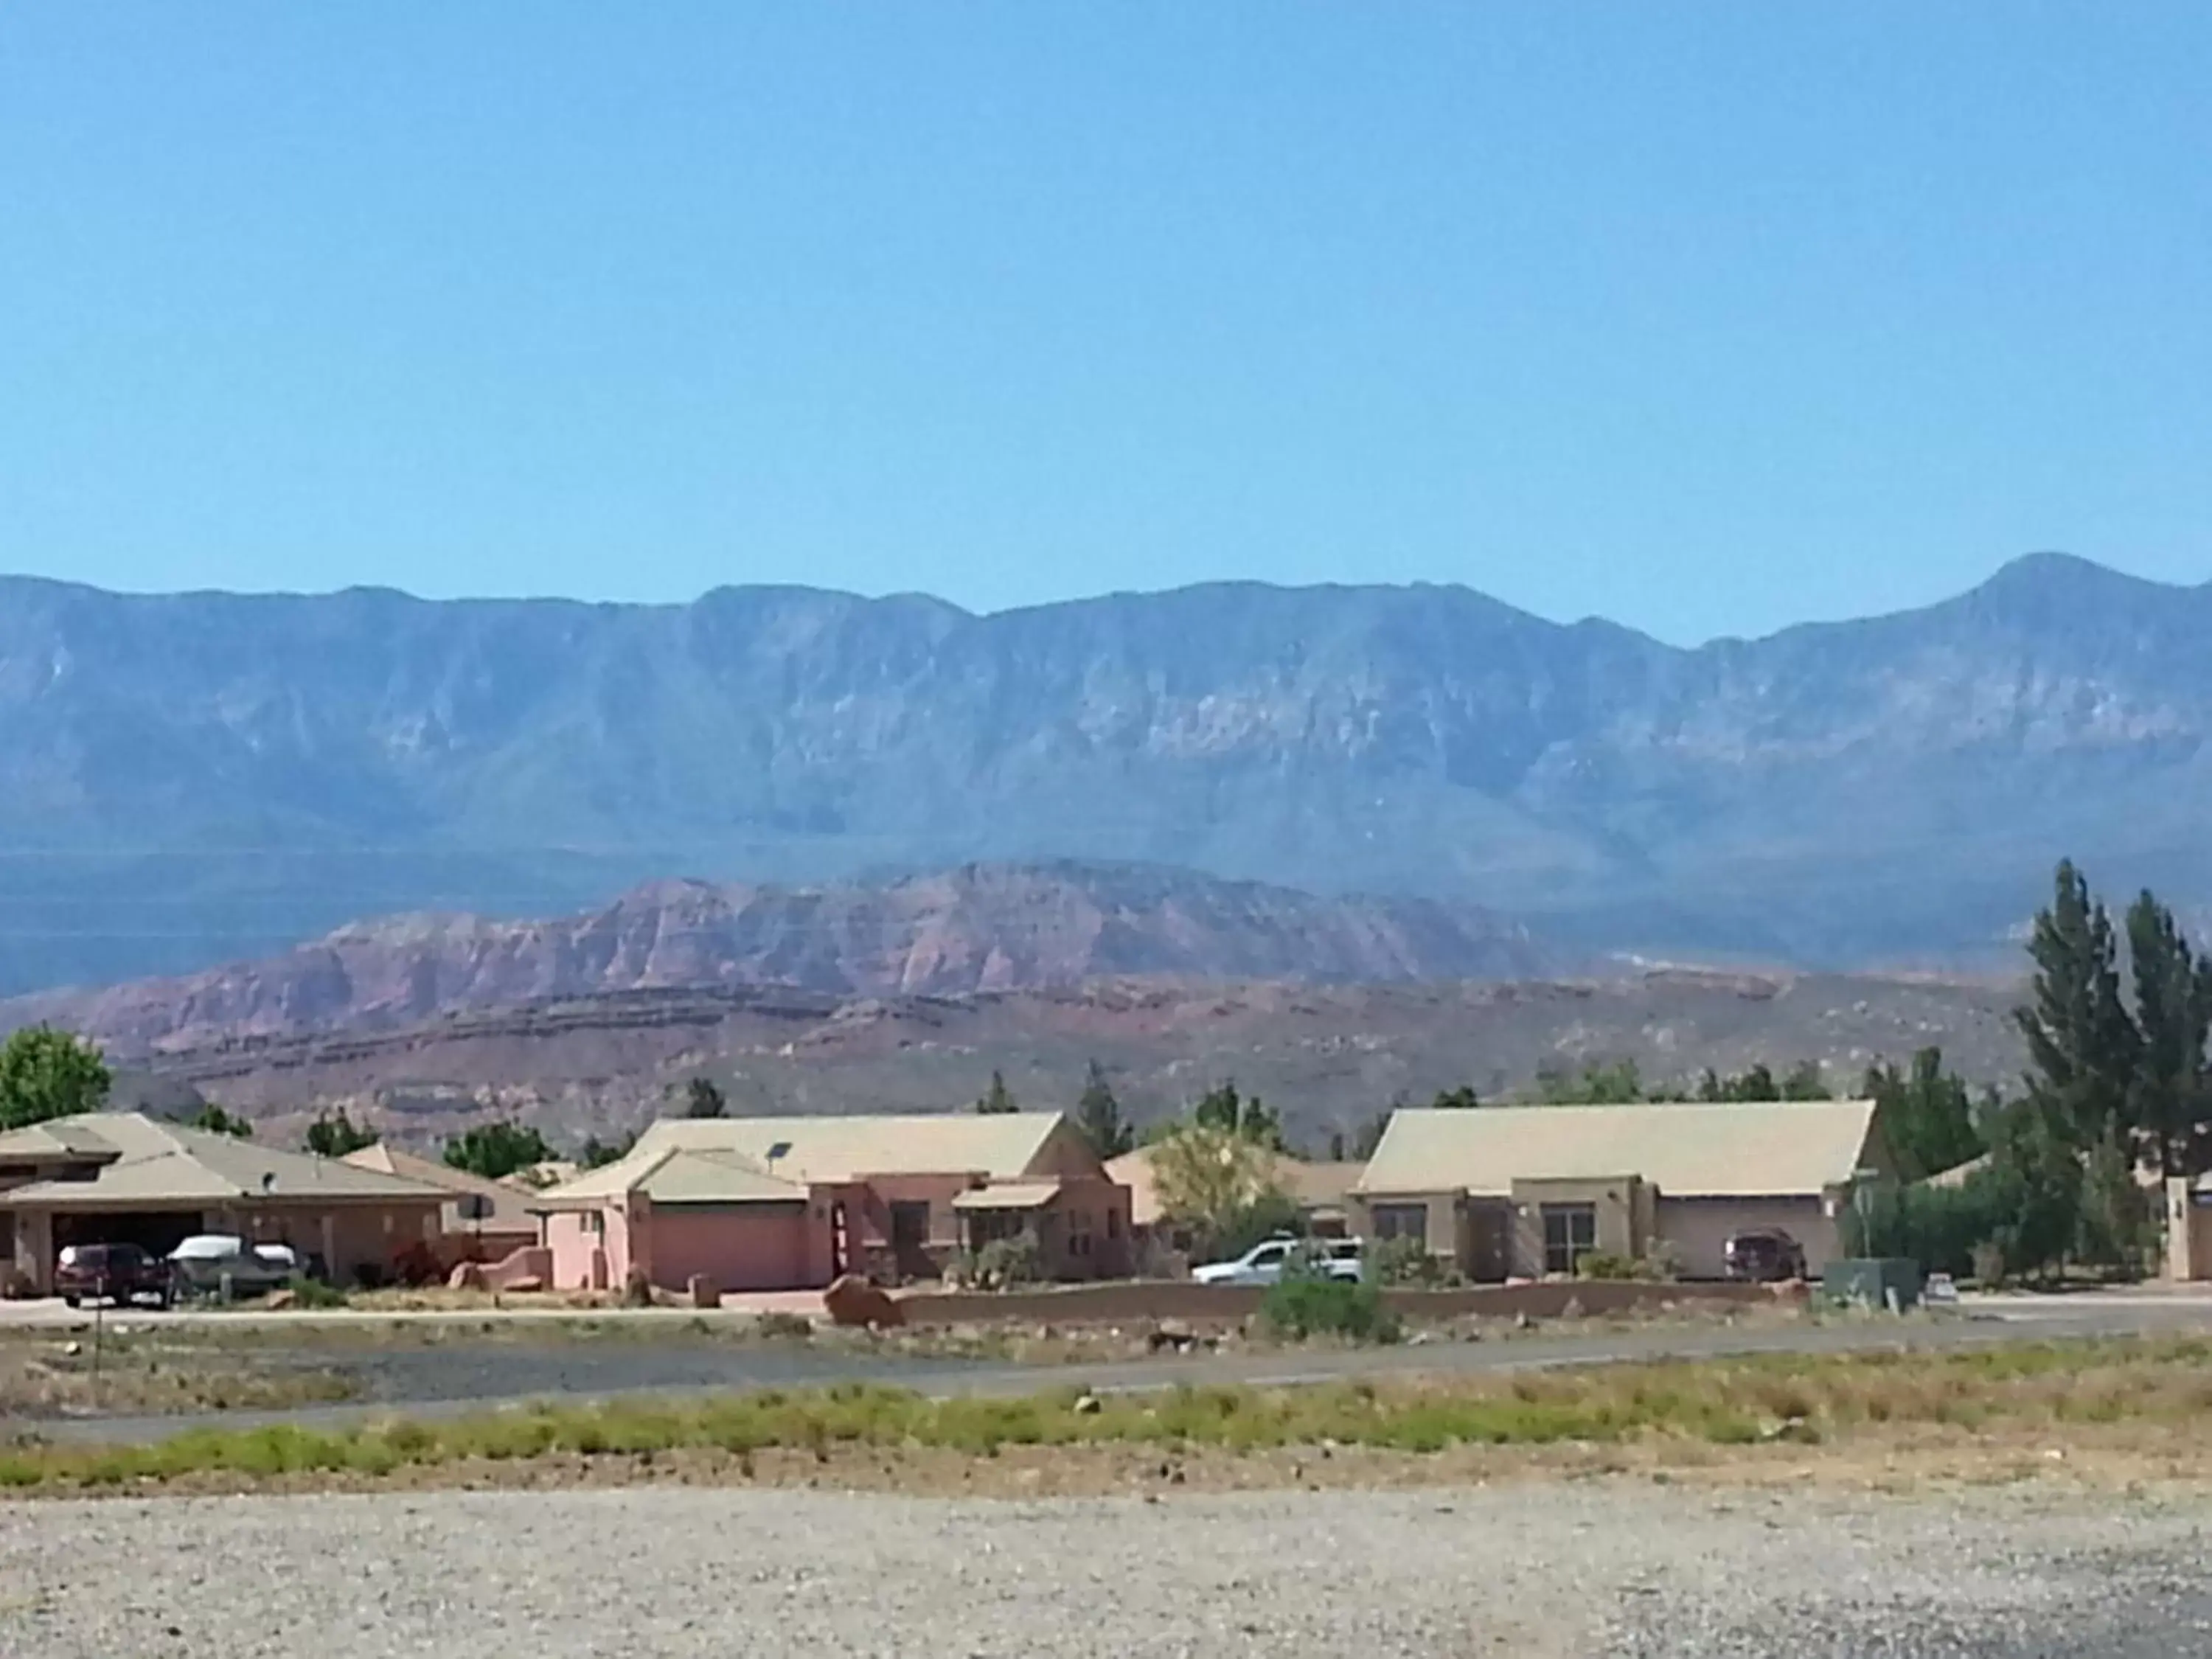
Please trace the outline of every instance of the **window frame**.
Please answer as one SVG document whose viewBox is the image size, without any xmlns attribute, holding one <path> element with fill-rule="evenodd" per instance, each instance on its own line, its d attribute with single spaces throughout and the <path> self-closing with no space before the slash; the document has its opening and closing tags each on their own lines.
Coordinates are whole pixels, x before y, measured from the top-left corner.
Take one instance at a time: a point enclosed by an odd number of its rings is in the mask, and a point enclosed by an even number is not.
<svg viewBox="0 0 2212 1659">
<path fill-rule="evenodd" d="M 1577 1272 L 1582 1257 L 1596 1252 L 1596 1206 L 1594 1202 L 1577 1201 L 1540 1204 L 1539 1209 L 1546 1274 L 1571 1277 Z M 1560 1224 L 1560 1239 L 1554 1243 L 1553 1223 Z"/>
</svg>

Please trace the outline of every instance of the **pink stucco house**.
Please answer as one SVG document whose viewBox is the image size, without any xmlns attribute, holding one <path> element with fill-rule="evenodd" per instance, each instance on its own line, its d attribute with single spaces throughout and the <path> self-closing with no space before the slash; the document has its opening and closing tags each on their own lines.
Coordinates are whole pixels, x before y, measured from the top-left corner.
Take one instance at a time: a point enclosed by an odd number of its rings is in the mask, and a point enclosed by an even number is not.
<svg viewBox="0 0 2212 1659">
<path fill-rule="evenodd" d="M 650 1127 L 624 1158 L 535 1195 L 558 1289 L 619 1287 L 636 1271 L 658 1287 L 678 1289 L 700 1274 L 726 1291 L 819 1288 L 848 1270 L 889 1281 L 935 1275 L 955 1254 L 1024 1232 L 1034 1238 L 1046 1277 L 1074 1279 L 1126 1275 L 1130 1263 L 1130 1189 L 1109 1176 L 1081 1133 L 1060 1113 L 665 1120 Z"/>
</svg>

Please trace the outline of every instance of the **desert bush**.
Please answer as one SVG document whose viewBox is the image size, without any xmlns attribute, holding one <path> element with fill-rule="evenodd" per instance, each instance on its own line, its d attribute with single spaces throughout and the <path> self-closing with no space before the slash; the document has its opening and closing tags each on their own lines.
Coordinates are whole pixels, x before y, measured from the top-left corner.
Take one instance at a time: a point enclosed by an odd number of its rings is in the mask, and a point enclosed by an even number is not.
<svg viewBox="0 0 2212 1659">
<path fill-rule="evenodd" d="M 1381 1285 L 1432 1287 L 1443 1283 L 1448 1266 L 1430 1252 L 1422 1239 L 1402 1236 L 1370 1242 L 1367 1250 L 1368 1271 L 1375 1282 Z"/>
<path fill-rule="evenodd" d="M 808 1340 L 813 1334 L 812 1322 L 802 1315 L 780 1310 L 771 1310 L 758 1316 L 752 1327 L 753 1334 L 758 1337 L 780 1340 Z"/>
<path fill-rule="evenodd" d="M 1580 1279 L 1599 1280 L 1627 1280 L 1642 1277 L 1641 1264 L 1633 1258 L 1608 1252 L 1593 1250 L 1584 1253 L 1577 1261 L 1575 1276 Z"/>
<path fill-rule="evenodd" d="M 1034 1283 L 1042 1277 L 1040 1246 L 1034 1234 L 1027 1231 L 991 1241 L 973 1255 L 970 1280 L 988 1289 L 1000 1289 L 1012 1285 Z"/>
<path fill-rule="evenodd" d="M 1374 1285 L 1304 1274 L 1290 1274 L 1268 1289 L 1261 1306 L 1261 1321 L 1273 1334 L 1296 1341 L 1324 1335 L 1364 1343 L 1388 1343 L 1398 1340 L 1402 1330 L 1396 1315 L 1384 1305 Z"/>
</svg>

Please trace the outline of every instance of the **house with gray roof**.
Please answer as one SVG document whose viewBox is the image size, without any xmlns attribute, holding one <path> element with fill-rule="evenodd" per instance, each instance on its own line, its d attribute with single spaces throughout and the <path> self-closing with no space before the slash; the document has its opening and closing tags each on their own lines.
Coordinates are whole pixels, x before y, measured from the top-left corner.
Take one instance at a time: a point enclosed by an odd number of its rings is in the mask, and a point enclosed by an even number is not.
<svg viewBox="0 0 2212 1659">
<path fill-rule="evenodd" d="M 161 1255 L 194 1233 L 228 1233 L 257 1243 L 283 1243 L 342 1284 L 387 1273 L 414 1247 L 437 1241 L 446 1191 L 400 1176 L 174 1123 L 137 1112 L 110 1112 L 71 1115 L 0 1134 L 0 1237 L 12 1251 L 0 1274 L 37 1295 L 49 1291 L 58 1252 L 71 1243 L 130 1243 Z"/>
</svg>

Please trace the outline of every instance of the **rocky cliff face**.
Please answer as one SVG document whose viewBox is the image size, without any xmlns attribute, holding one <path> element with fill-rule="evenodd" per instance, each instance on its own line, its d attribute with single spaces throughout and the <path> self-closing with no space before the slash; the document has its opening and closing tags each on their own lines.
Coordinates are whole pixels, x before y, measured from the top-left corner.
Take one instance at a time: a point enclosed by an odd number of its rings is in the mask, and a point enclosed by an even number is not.
<svg viewBox="0 0 2212 1659">
<path fill-rule="evenodd" d="M 172 970 L 268 951 L 360 915 L 426 908 L 549 915 L 661 876 L 790 882 L 966 862 L 1066 857 L 1170 863 L 1328 891 L 1404 891 L 1485 902 L 1585 942 L 1823 962 L 1948 954 L 1988 943 L 2033 907 L 2052 860 L 2070 851 L 2115 887 L 2149 879 L 2185 903 L 2212 896 L 2212 868 L 2197 827 L 2212 800 L 2203 747 L 2212 726 L 2212 589 L 2160 587 L 2054 556 L 2015 563 L 1978 591 L 1928 610 L 1679 651 L 1599 621 L 1559 627 L 1465 590 L 1194 588 L 975 617 L 931 599 L 729 589 L 679 608 L 419 602 L 378 591 L 316 598 L 127 597 L 30 580 L 0 586 L 0 989 Z"/>
<path fill-rule="evenodd" d="M 1100 975 L 1365 982 L 1527 977 L 1562 965 L 1522 928 L 1474 907 L 1416 900 L 1326 900 L 1290 890 L 1163 871 L 1061 865 L 1046 868 L 972 867 L 880 885 L 789 889 L 668 883 L 641 889 L 595 913 L 550 921 L 501 922 L 473 916 L 412 916 L 354 925 L 276 958 L 181 977 L 0 1003 L 0 1029 L 44 1019 L 93 1035 L 124 1057 L 325 1030 L 373 1031 L 457 1012 L 650 989 L 779 986 L 835 995 L 932 996 L 1066 988 Z"/>
</svg>

